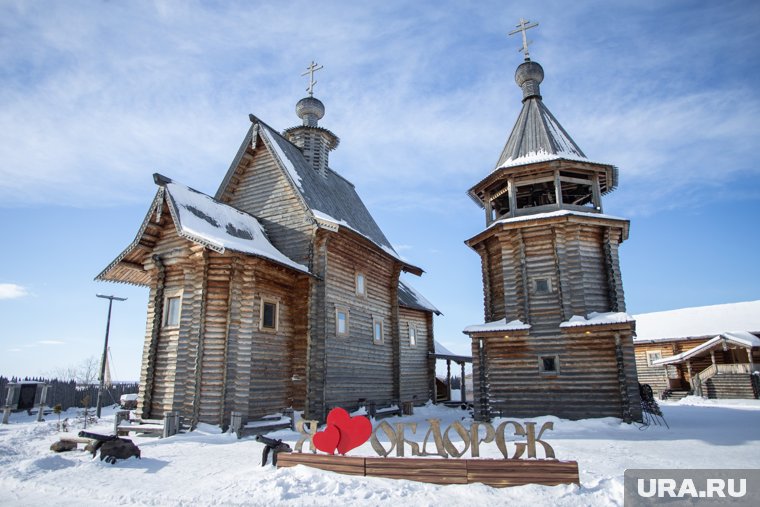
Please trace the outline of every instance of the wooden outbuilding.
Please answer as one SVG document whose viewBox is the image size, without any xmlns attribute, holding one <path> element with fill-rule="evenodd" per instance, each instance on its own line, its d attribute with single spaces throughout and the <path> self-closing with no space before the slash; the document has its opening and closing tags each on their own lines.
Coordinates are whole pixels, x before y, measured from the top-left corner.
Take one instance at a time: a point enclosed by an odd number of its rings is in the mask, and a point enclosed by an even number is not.
<svg viewBox="0 0 760 507">
<path fill-rule="evenodd" d="M 323 419 L 329 407 L 357 408 L 361 404 L 425 403 L 433 394 L 433 315 L 440 312 L 400 278 L 403 272 L 421 276 L 422 270 L 402 259 L 377 225 L 351 183 L 328 166 L 328 154 L 340 142 L 334 134 L 316 123 L 324 114 L 323 104 L 311 95 L 298 102 L 297 112 L 304 124 L 279 133 L 252 114 L 250 128 L 213 198 L 158 174 L 154 178 L 159 188 L 135 240 L 95 279 L 147 286 L 150 290 L 138 409 L 143 417 L 157 418 L 176 410 L 198 422 L 227 425 L 233 411 L 242 414 L 243 422 L 288 408 L 304 411 L 307 418 Z"/>
<path fill-rule="evenodd" d="M 629 421 L 642 419 L 632 338 L 635 322 L 626 312 L 618 252 L 620 244 L 628 238 L 629 220 L 603 214 L 602 196 L 615 189 L 619 174 L 614 166 L 589 160 L 544 104 L 539 87 L 545 73 L 539 64 L 527 58 L 516 70 L 515 79 L 523 94 L 523 107 L 493 171 L 469 190 L 470 197 L 485 211 L 485 229 L 465 242 L 481 257 L 485 322 L 465 328 L 464 332 L 471 337 L 476 416 L 485 420 L 495 416 L 526 417 L 548 414 L 569 418 L 614 416 Z"/>
<path fill-rule="evenodd" d="M 679 399 L 690 394 L 698 395 L 708 398 L 758 398 L 760 394 L 760 310 L 760 301 L 745 302 L 689 308 L 636 315 L 636 337 L 634 341 L 637 366 L 640 381 L 649 385 L 655 394 L 664 399 Z"/>
</svg>

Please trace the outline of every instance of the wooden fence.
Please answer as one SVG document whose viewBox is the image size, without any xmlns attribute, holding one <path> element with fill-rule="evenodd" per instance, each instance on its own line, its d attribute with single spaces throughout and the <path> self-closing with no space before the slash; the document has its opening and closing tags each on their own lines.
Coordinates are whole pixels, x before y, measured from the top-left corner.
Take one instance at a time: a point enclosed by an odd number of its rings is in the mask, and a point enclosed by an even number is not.
<svg viewBox="0 0 760 507">
<path fill-rule="evenodd" d="M 44 382 L 50 385 L 48 392 L 46 405 L 50 407 L 60 404 L 63 410 L 73 407 L 82 408 L 85 402 L 85 398 L 89 395 L 89 407 L 95 407 L 98 391 L 98 385 L 78 386 L 75 381 L 62 381 L 57 379 L 29 378 L 21 379 L 15 378 L 9 379 L 0 375 L 0 405 L 4 405 L 7 393 L 6 384 L 13 382 Z M 103 406 L 108 406 L 119 403 L 120 395 L 137 393 L 139 385 L 136 381 L 113 383 L 105 389 L 103 400 Z"/>
</svg>

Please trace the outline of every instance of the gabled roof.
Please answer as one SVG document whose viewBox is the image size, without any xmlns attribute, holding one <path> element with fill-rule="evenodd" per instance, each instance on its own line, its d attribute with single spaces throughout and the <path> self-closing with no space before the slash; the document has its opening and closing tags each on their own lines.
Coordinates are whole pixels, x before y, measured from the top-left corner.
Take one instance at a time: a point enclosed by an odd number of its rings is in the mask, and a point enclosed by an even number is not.
<svg viewBox="0 0 760 507">
<path fill-rule="evenodd" d="M 746 302 L 696 307 L 634 315 L 636 322 L 636 335 L 635 342 L 676 340 L 680 339 L 710 337 L 728 332 L 743 331 L 754 333 L 760 333 L 760 300 Z"/>
<path fill-rule="evenodd" d="M 399 305 L 403 307 L 412 309 L 432 312 L 438 315 L 443 314 L 423 296 L 408 284 L 401 280 L 399 280 L 398 295 Z"/>
<path fill-rule="evenodd" d="M 700 356 L 710 351 L 724 346 L 728 344 L 747 349 L 760 348 L 760 338 L 748 332 L 734 332 L 732 333 L 724 333 L 714 337 L 707 341 L 681 353 L 671 356 L 652 361 L 652 366 L 661 366 L 682 363 L 694 357 Z"/>
<path fill-rule="evenodd" d="M 255 116 L 251 115 L 253 123 L 247 134 L 235 159 L 229 169 L 216 194 L 216 199 L 221 199 L 231 182 L 247 147 L 253 142 L 255 136 L 260 137 L 286 174 L 308 210 L 317 221 L 326 221 L 336 226 L 344 226 L 365 237 L 388 254 L 397 259 L 402 260 L 372 217 L 357 193 L 353 184 L 331 169 L 327 170 L 325 176 L 320 175 L 306 159 L 300 149 Z M 413 271 L 422 272 L 419 268 L 401 261 Z"/>
<path fill-rule="evenodd" d="M 570 160 L 588 161 L 585 155 L 544 104 L 538 95 L 525 100 L 521 111 L 494 169 L 562 158 Z"/>
<path fill-rule="evenodd" d="M 221 253 L 228 249 L 266 259 L 295 270 L 308 273 L 308 268 L 295 262 L 276 249 L 268 239 L 261 225 L 255 217 L 215 200 L 209 196 L 198 191 L 175 182 L 161 175 L 153 175 L 160 187 L 133 242 L 106 268 L 95 279 L 101 281 L 121 281 L 138 285 L 145 285 L 150 282 L 145 275 L 124 277 L 119 274 L 111 273 L 126 259 L 132 272 L 136 271 L 135 260 L 132 254 L 139 248 L 145 248 L 141 241 L 154 216 L 161 213 L 162 205 L 166 203 L 179 236 Z"/>
</svg>

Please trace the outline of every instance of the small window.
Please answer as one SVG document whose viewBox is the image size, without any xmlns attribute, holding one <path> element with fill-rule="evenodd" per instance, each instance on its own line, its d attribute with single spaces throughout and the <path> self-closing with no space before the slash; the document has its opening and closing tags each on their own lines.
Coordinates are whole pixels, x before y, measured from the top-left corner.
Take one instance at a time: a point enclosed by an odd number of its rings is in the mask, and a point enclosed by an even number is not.
<svg viewBox="0 0 760 507">
<path fill-rule="evenodd" d="M 355 287 L 356 295 L 361 296 L 365 296 L 366 294 L 365 280 L 365 276 L 362 272 L 357 272 L 355 279 Z"/>
<path fill-rule="evenodd" d="M 540 278 L 534 280 L 534 288 L 536 294 L 547 294 L 551 292 L 551 284 L 550 279 L 546 278 Z"/>
<path fill-rule="evenodd" d="M 164 313 L 164 327 L 178 327 L 180 322 L 181 296 L 172 296 L 166 298 Z"/>
<path fill-rule="evenodd" d="M 417 342 L 417 332 L 415 324 L 410 323 L 409 326 L 409 344 L 411 347 L 415 347 Z"/>
<path fill-rule="evenodd" d="M 384 340 L 383 327 L 383 319 L 379 317 L 373 317 L 373 342 L 376 344 L 382 344 Z"/>
<path fill-rule="evenodd" d="M 278 329 L 279 313 L 279 303 L 275 301 L 262 299 L 260 321 L 260 329 L 263 330 L 275 331 Z"/>
<path fill-rule="evenodd" d="M 349 313 L 347 309 L 342 307 L 336 307 L 336 334 L 339 336 L 348 336 L 349 332 Z"/>
<path fill-rule="evenodd" d="M 559 357 L 556 355 L 549 356 L 539 356 L 538 363 L 540 373 L 545 374 L 552 374 L 554 375 L 559 374 Z"/>
<path fill-rule="evenodd" d="M 651 367 L 653 362 L 662 358 L 662 356 L 661 351 L 647 351 L 646 356 L 647 354 L 647 365 Z"/>
</svg>

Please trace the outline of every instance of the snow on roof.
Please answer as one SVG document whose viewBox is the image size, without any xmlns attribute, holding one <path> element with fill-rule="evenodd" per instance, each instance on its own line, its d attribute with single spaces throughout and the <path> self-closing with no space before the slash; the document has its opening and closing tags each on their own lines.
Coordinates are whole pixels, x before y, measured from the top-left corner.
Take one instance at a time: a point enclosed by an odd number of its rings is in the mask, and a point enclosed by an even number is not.
<svg viewBox="0 0 760 507">
<path fill-rule="evenodd" d="M 434 339 L 435 355 L 458 357 L 471 359 L 471 354 L 457 354 L 451 351 L 440 343 L 440 342 Z"/>
<path fill-rule="evenodd" d="M 531 326 L 519 320 L 513 320 L 507 323 L 506 318 L 499 320 L 486 323 L 468 326 L 462 331 L 467 334 L 472 333 L 486 332 L 509 331 L 528 330 Z"/>
<path fill-rule="evenodd" d="M 262 257 L 307 273 L 309 268 L 295 262 L 283 254 L 270 243 L 262 227 L 255 217 L 215 200 L 209 196 L 175 182 L 169 182 L 164 184 L 177 230 L 181 236 L 205 245 L 214 250 L 221 252 L 228 249 Z"/>
<path fill-rule="evenodd" d="M 448 355 L 456 355 L 444 346 L 438 341 L 434 340 L 435 349 L 435 353 L 437 354 Z"/>
<path fill-rule="evenodd" d="M 561 159 L 577 161 L 589 162 L 588 158 L 579 156 L 570 152 L 549 153 L 545 151 L 541 150 L 531 152 L 513 159 L 514 158 L 508 158 L 495 169 L 499 169 L 548 161 Z"/>
<path fill-rule="evenodd" d="M 496 165 L 496 169 L 505 167 L 561 158 L 588 162 L 587 157 L 548 109 L 540 98 L 536 97 L 525 101 L 518 117 Z M 548 158 L 533 159 L 543 155 Z"/>
<path fill-rule="evenodd" d="M 615 324 L 622 323 L 633 322 L 634 318 L 630 315 L 624 312 L 608 312 L 604 313 L 592 312 L 586 318 L 576 315 L 572 317 L 567 321 L 561 323 L 559 327 L 563 328 L 602 325 Z"/>
<path fill-rule="evenodd" d="M 730 333 L 724 333 L 681 353 L 671 356 L 652 361 L 652 366 L 659 366 L 678 363 L 699 355 L 719 346 L 723 342 L 732 343 L 746 348 L 760 347 L 760 338 L 748 332 L 734 332 Z"/>
<path fill-rule="evenodd" d="M 697 307 L 635 315 L 636 325 L 636 335 L 635 342 L 650 341 L 658 341 L 719 335 L 723 333 L 739 331 L 760 332 L 760 300 L 745 302 Z"/>
<path fill-rule="evenodd" d="M 400 279 L 398 296 L 400 306 L 408 308 L 430 311 L 438 315 L 442 315 L 440 311 L 421 294 L 408 284 Z"/>
<path fill-rule="evenodd" d="M 490 228 L 499 224 L 520 222 L 546 218 L 558 217 L 571 215 L 612 220 L 628 221 L 627 219 L 610 215 L 592 212 L 584 212 L 564 209 L 554 211 L 501 219 L 493 222 L 489 227 Z"/>
</svg>

